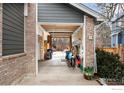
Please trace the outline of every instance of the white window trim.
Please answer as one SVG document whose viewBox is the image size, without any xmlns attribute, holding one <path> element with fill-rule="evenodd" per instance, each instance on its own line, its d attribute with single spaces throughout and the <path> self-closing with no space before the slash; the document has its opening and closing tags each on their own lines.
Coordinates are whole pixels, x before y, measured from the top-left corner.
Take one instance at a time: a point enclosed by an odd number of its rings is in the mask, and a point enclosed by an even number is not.
<svg viewBox="0 0 124 93">
<path fill-rule="evenodd" d="M 25 3 L 24 6 L 24 16 L 28 16 L 28 3 Z"/>
<path fill-rule="evenodd" d="M 25 3 L 24 6 L 24 53 L 28 52 L 26 50 L 26 29 L 27 25 L 26 21 L 28 14 L 28 3 Z"/>
</svg>

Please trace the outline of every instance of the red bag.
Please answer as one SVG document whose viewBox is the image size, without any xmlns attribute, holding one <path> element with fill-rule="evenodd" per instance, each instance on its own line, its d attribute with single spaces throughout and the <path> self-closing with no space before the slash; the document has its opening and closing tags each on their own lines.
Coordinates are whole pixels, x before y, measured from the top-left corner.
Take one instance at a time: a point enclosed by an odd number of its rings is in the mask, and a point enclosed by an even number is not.
<svg viewBox="0 0 124 93">
<path fill-rule="evenodd" d="M 76 63 L 77 65 L 81 63 L 80 60 L 76 60 Z"/>
</svg>

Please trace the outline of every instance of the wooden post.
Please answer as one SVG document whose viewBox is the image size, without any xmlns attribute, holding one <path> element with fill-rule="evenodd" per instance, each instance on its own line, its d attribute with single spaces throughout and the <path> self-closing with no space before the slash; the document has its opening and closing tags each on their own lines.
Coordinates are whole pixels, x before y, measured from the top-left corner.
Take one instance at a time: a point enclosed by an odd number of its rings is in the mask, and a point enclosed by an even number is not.
<svg viewBox="0 0 124 93">
<path fill-rule="evenodd" d="M 119 47 L 119 52 L 120 60 L 123 64 L 124 62 L 124 45 L 120 44 Z"/>
</svg>

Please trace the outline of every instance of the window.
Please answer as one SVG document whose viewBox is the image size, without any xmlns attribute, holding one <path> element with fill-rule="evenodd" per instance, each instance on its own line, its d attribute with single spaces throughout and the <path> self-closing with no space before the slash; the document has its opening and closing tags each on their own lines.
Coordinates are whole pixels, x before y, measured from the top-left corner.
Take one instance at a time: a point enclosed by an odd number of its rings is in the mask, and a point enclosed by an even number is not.
<svg viewBox="0 0 124 93">
<path fill-rule="evenodd" d="M 117 45 L 117 35 L 113 35 L 112 38 L 112 47 L 116 47 Z"/>
<path fill-rule="evenodd" d="M 3 50 L 2 48 L 3 52 L 2 54 L 3 56 L 8 55 L 20 53 L 23 53 L 24 51 L 24 4 L 18 3 L 5 3 L 7 4 L 3 4 L 3 45 L 2 43 Z"/>
</svg>

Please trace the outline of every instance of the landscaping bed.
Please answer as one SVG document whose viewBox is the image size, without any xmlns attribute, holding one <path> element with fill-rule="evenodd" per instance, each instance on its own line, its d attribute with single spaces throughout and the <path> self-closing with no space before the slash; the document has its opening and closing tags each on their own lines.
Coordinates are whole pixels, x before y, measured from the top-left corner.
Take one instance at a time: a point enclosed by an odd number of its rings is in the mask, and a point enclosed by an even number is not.
<svg viewBox="0 0 124 93">
<path fill-rule="evenodd" d="M 99 78 L 98 81 L 104 85 L 104 84 L 107 85 L 124 85 L 124 64 L 121 63 L 119 59 L 120 59 L 118 55 L 119 54 L 115 54 L 107 52 L 106 52 L 102 50 L 97 49 L 96 51 L 97 65 L 97 74 Z"/>
</svg>

